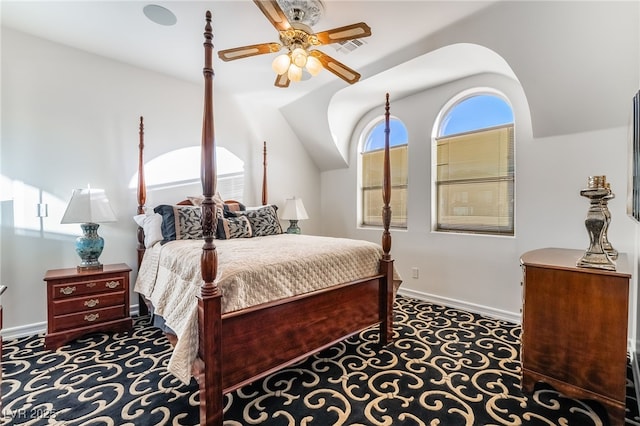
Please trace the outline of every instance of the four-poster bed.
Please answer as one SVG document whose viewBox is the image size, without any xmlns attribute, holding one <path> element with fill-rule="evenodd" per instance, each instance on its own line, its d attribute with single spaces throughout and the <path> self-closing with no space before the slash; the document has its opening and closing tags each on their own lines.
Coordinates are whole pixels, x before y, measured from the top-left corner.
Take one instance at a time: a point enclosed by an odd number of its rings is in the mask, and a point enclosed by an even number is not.
<svg viewBox="0 0 640 426">
<path fill-rule="evenodd" d="M 156 302 L 179 298 L 178 304 L 186 304 L 187 320 L 175 317 L 178 309 L 172 306 L 164 311 L 168 315 L 167 323 L 177 336 L 174 352 L 191 351 L 193 358 L 176 357 L 175 364 L 185 364 L 198 382 L 200 390 L 200 424 L 205 425 L 223 425 L 223 395 L 261 378 L 371 326 L 379 326 L 380 343 L 386 346 L 392 339 L 394 294 L 400 282 L 394 275 L 394 265 L 390 253 L 391 246 L 390 223 L 389 101 L 387 94 L 385 109 L 386 122 L 383 188 L 383 229 L 381 245 L 363 241 L 286 234 L 249 238 L 214 240 L 221 199 L 216 196 L 216 167 L 213 110 L 213 87 L 211 14 L 207 11 L 205 28 L 204 105 L 201 168 L 202 188 L 201 211 L 202 240 L 178 241 L 145 249 L 144 231 L 138 230 L 139 281 L 152 269 L 162 270 L 164 247 L 177 245 L 182 250 L 167 263 L 180 264 L 188 262 L 186 253 L 194 254 L 194 242 L 199 253 L 196 267 L 191 267 L 187 273 L 176 274 L 170 285 L 137 283 L 136 290 Z M 319 282 L 289 295 L 277 294 L 266 301 L 239 304 L 229 295 L 242 271 L 233 264 L 240 252 L 247 252 L 251 263 L 260 264 L 263 257 L 272 256 L 288 245 L 304 244 L 309 243 L 301 252 L 324 248 L 332 257 L 342 251 L 342 244 L 358 246 L 357 251 L 366 250 L 366 258 L 373 258 L 373 263 L 358 259 L 336 260 L 332 258 L 318 268 L 332 275 L 315 281 L 336 281 L 332 283 Z M 279 260 L 278 268 L 290 275 L 276 278 L 277 283 L 303 280 L 297 275 L 315 266 L 307 263 L 303 254 Z M 143 130 L 141 117 L 140 130 L 138 196 L 138 214 L 144 214 L 146 195 L 143 166 Z M 196 290 L 192 299 L 189 295 L 194 286 L 187 286 L 173 294 L 164 292 L 185 280 L 184 275 L 198 271 Z M 266 149 L 265 145 L 262 200 L 263 208 L 268 208 L 266 197 Z M 271 288 L 266 278 L 259 278 L 259 290 Z M 339 271 L 341 263 L 357 267 L 355 271 Z M 185 345 L 191 338 L 195 339 L 197 348 Z M 153 268 L 147 266 L 156 259 Z M 257 277 L 253 271 L 247 276 Z M 264 264 L 273 264 L 271 258 Z M 281 239 L 291 239 L 283 244 Z"/>
</svg>

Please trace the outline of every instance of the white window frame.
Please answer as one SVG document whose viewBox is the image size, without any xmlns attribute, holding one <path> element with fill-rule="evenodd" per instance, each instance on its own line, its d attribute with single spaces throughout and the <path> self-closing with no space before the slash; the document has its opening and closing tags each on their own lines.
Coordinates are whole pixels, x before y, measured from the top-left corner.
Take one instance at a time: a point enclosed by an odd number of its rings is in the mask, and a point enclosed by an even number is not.
<svg viewBox="0 0 640 426">
<path fill-rule="evenodd" d="M 458 104 L 471 97 L 486 95 L 498 97 L 507 103 L 513 112 L 513 105 L 503 93 L 495 89 L 486 87 L 478 87 L 463 91 L 452 97 L 441 109 L 436 119 L 432 130 L 431 141 L 431 157 L 432 161 L 431 168 L 431 232 L 460 234 L 493 236 L 500 237 L 514 237 L 516 232 L 516 226 L 515 222 L 516 212 L 516 205 L 515 201 L 516 193 L 516 166 L 515 162 L 516 138 L 516 131 L 515 114 L 514 112 L 513 137 L 511 149 L 512 157 L 513 182 L 511 191 L 512 195 L 511 208 L 511 222 L 512 228 L 511 232 L 493 232 L 489 230 L 449 229 L 438 229 L 438 176 L 437 165 L 438 159 L 437 140 L 439 136 L 441 127 L 444 123 L 444 120 L 452 109 Z"/>
</svg>

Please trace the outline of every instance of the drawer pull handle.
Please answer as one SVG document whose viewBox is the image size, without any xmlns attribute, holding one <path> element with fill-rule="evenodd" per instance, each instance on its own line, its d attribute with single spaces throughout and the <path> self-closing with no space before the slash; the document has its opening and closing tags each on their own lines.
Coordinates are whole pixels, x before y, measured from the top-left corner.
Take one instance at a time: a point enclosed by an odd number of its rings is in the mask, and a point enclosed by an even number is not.
<svg viewBox="0 0 640 426">
<path fill-rule="evenodd" d="M 73 287 L 69 286 L 70 287 L 65 287 L 60 289 L 60 293 L 65 295 L 69 295 L 74 293 L 76 291 L 76 287 L 74 285 Z"/>
<path fill-rule="evenodd" d="M 87 307 L 91 308 L 97 306 L 99 303 L 99 299 L 90 299 L 86 301 L 85 300 L 84 305 Z"/>
<path fill-rule="evenodd" d="M 84 320 L 90 322 L 91 322 L 95 321 L 99 319 L 99 315 L 98 313 L 95 313 L 91 314 L 85 315 Z"/>
<path fill-rule="evenodd" d="M 111 289 L 113 289 L 119 286 L 120 284 L 120 282 L 118 281 L 109 281 L 107 282 L 106 282 L 105 286 Z"/>
<path fill-rule="evenodd" d="M 90 282 L 89 284 L 88 282 L 86 286 L 89 288 L 92 288 L 96 286 L 97 285 L 96 282 Z"/>
</svg>

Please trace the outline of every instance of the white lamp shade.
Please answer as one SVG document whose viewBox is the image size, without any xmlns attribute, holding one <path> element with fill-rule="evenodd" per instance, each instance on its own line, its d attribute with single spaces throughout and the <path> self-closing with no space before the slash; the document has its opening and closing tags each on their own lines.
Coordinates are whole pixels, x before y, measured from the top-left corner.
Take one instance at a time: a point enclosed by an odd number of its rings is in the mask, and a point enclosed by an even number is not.
<svg viewBox="0 0 640 426">
<path fill-rule="evenodd" d="M 288 54 L 283 54 L 278 56 L 273 60 L 272 64 L 272 68 L 276 74 L 281 75 L 287 72 L 290 64 L 291 60 Z"/>
<path fill-rule="evenodd" d="M 295 198 L 287 199 L 281 217 L 284 220 L 301 220 L 308 219 L 308 215 L 305 209 L 301 198 Z"/>
<path fill-rule="evenodd" d="M 307 62 L 307 58 L 308 54 L 307 54 L 306 50 L 305 50 L 301 48 L 297 48 L 292 51 L 291 55 L 291 59 L 292 63 L 301 68 L 305 66 Z"/>
<path fill-rule="evenodd" d="M 299 67 L 292 63 L 289 68 L 288 72 L 288 76 L 291 81 L 297 82 L 301 81 L 302 75 L 302 68 Z"/>
<path fill-rule="evenodd" d="M 62 224 L 79 223 L 97 223 L 112 222 L 116 221 L 116 217 L 110 205 L 104 189 L 84 188 L 74 190 L 66 210 L 61 221 Z"/>
<path fill-rule="evenodd" d="M 316 76 L 323 68 L 322 63 L 317 58 L 313 56 L 309 56 L 307 59 L 306 66 L 307 71 L 313 76 Z"/>
</svg>

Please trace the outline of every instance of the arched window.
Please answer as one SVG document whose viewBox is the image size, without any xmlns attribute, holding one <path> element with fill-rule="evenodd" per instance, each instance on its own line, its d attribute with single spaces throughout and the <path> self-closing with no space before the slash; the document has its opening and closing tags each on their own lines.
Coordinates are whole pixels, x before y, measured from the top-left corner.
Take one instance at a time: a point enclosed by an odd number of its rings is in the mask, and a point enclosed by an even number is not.
<svg viewBox="0 0 640 426">
<path fill-rule="evenodd" d="M 385 122 L 383 118 L 373 121 L 364 133 L 361 148 L 361 196 L 362 206 L 361 225 L 382 226 L 382 209 L 383 205 L 382 194 L 384 146 L 385 138 Z M 408 137 L 406 128 L 402 122 L 396 118 L 389 118 L 390 132 L 391 196 L 390 202 L 392 213 L 391 226 L 407 228 L 407 191 L 408 159 Z"/>
<path fill-rule="evenodd" d="M 201 146 L 193 146 L 174 150 L 161 155 L 144 164 L 147 189 L 151 190 L 168 188 L 192 184 L 200 182 Z M 224 147 L 216 146 L 217 170 L 217 191 L 226 199 L 242 201 L 244 190 L 244 162 L 238 157 Z M 132 178 L 129 185 L 130 188 L 135 188 L 137 184 L 137 172 Z"/>
<path fill-rule="evenodd" d="M 476 92 L 470 95 L 462 96 L 444 111 L 443 118 L 439 124 L 435 146 L 435 230 L 442 231 L 495 234 L 500 235 L 514 235 L 514 122 L 512 109 L 504 98 L 496 94 Z"/>
</svg>

